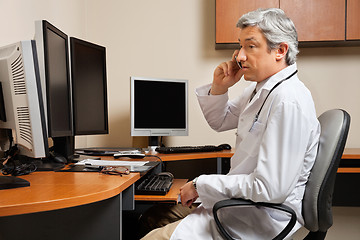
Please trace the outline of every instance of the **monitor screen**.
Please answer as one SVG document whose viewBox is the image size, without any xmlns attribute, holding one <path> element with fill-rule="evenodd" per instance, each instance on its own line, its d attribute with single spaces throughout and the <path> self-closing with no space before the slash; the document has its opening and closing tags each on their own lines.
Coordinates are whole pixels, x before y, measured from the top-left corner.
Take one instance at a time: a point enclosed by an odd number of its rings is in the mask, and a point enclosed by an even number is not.
<svg viewBox="0 0 360 240">
<path fill-rule="evenodd" d="M 73 99 L 74 121 L 74 129 L 75 135 L 104 134 L 108 134 L 108 119 L 107 96 L 106 60 L 106 48 L 77 38 L 70 38 L 71 52 L 71 64 Z"/>
<path fill-rule="evenodd" d="M 71 96 L 70 70 L 68 44 L 68 36 L 60 30 L 45 20 L 43 20 L 38 23 L 40 25 L 36 30 L 36 40 L 38 48 L 40 71 L 45 88 L 44 90 L 47 108 L 47 113 L 48 131 L 49 137 L 55 137 L 72 136 L 73 134 Z"/>
<path fill-rule="evenodd" d="M 131 77 L 131 136 L 184 136 L 188 135 L 188 111 L 187 100 L 188 96 L 187 89 L 188 80 L 162 79 L 156 79 L 136 77 Z"/>
</svg>

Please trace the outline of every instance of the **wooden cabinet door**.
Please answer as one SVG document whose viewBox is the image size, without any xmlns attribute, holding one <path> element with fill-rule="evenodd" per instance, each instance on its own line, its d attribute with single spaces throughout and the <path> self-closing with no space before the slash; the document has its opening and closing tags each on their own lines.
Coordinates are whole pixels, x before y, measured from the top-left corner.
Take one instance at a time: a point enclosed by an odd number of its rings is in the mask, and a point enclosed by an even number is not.
<svg viewBox="0 0 360 240">
<path fill-rule="evenodd" d="M 238 32 L 236 26 L 238 19 L 244 14 L 250 11 L 255 10 L 259 8 L 266 8 L 275 7 L 279 8 L 279 0 L 259 0 L 255 1 L 243 0 L 216 0 L 216 43 L 238 43 Z"/>
<path fill-rule="evenodd" d="M 346 39 L 349 40 L 359 40 L 360 38 L 360 1 L 358 0 L 347 0 L 347 21 L 346 28 L 347 26 L 346 35 Z"/>
<path fill-rule="evenodd" d="M 287 15 L 293 20 L 298 32 L 298 41 L 328 41 L 345 40 L 345 0 L 280 0 L 280 8 L 284 10 Z"/>
</svg>

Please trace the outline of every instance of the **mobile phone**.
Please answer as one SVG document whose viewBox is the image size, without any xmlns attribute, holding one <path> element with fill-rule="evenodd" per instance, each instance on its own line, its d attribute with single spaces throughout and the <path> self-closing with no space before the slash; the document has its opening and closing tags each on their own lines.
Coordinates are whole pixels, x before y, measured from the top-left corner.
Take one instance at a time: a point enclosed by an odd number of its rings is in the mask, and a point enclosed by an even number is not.
<svg viewBox="0 0 360 240">
<path fill-rule="evenodd" d="M 236 60 L 236 57 L 235 60 L 240 69 L 242 69 L 242 65 L 241 62 Z"/>
</svg>

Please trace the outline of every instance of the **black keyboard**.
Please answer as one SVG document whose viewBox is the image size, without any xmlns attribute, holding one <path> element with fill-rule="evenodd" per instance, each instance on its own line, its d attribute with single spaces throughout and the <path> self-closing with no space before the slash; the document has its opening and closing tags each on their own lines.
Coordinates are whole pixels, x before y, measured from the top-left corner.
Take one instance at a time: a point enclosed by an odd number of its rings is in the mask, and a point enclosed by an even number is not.
<svg viewBox="0 0 360 240">
<path fill-rule="evenodd" d="M 140 195 L 165 195 L 169 191 L 171 187 L 173 182 L 173 178 L 169 176 L 159 175 L 151 175 L 143 180 L 136 188 L 135 190 L 135 194 Z"/>
<path fill-rule="evenodd" d="M 203 146 L 186 146 L 168 147 L 158 147 L 154 150 L 160 153 L 168 154 L 171 153 L 184 153 L 203 152 L 212 152 L 221 151 L 225 149 L 219 146 L 209 145 L 205 145 Z"/>
</svg>

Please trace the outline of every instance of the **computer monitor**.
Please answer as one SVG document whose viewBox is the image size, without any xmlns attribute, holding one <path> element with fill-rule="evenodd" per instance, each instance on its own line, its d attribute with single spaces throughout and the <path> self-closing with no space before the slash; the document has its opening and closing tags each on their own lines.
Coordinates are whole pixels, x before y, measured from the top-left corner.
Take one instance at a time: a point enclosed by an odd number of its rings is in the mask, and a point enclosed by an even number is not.
<svg viewBox="0 0 360 240">
<path fill-rule="evenodd" d="M 75 38 L 71 38 L 70 44 L 71 51 L 69 51 L 68 36 L 59 29 L 45 20 L 35 22 L 35 28 L 36 32 L 35 37 L 38 47 L 38 54 L 41 61 L 39 61 L 41 77 L 45 87 L 43 91 L 45 94 L 47 110 L 48 136 L 52 138 L 54 143 L 53 149 L 55 154 L 59 154 L 65 157 L 69 163 L 74 157 L 74 135 L 108 134 L 108 122 L 106 68 L 106 48 L 101 46 Z"/>
<path fill-rule="evenodd" d="M 149 78 L 139 77 L 131 77 L 131 136 L 149 136 L 149 146 L 159 146 L 159 141 L 158 140 L 159 136 L 188 136 L 188 81 L 186 80 Z"/>
<path fill-rule="evenodd" d="M 35 40 L 36 40 L 39 62 L 40 75 L 43 88 L 44 102 L 46 107 L 47 125 L 48 137 L 52 138 L 54 146 L 53 145 L 54 152 L 63 156 L 68 159 L 72 157 L 74 150 L 73 118 L 72 111 L 71 88 L 68 42 L 68 36 L 55 26 L 45 20 L 35 21 Z"/>
<path fill-rule="evenodd" d="M 11 45 L 0 48 L 0 81 L 2 90 L 1 94 L 3 98 L 1 101 L 3 104 L 0 108 L 4 115 L 0 121 L 0 129 L 12 129 L 14 141 L 17 144 L 21 155 L 27 156 L 33 158 L 44 158 L 47 154 L 47 139 L 45 117 L 41 92 L 41 86 L 37 59 L 35 41 L 22 41 Z"/>
<path fill-rule="evenodd" d="M 0 48 L 0 81 L 1 91 L 0 110 L 1 114 L 0 127 L 1 131 L 10 131 L 8 151 L 15 146 L 19 150 L 18 155 L 27 158 L 43 158 L 47 157 L 48 151 L 46 125 L 44 107 L 43 103 L 36 50 L 36 46 L 34 41 L 22 41 L 11 45 Z M 24 182 L 19 182 L 19 180 L 12 177 L 0 177 L 0 189 L 23 186 Z M 12 146 L 12 142 L 17 145 Z M 4 147 L 7 145 L 2 143 Z"/>
<path fill-rule="evenodd" d="M 75 135 L 108 134 L 108 118 L 107 95 L 106 59 L 106 48 L 102 46 L 76 38 L 70 38 L 71 60 L 71 71 L 73 100 L 74 120 L 74 131 Z"/>
</svg>

